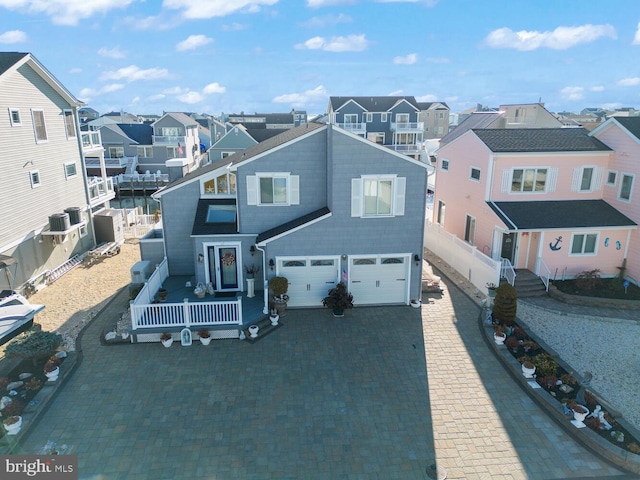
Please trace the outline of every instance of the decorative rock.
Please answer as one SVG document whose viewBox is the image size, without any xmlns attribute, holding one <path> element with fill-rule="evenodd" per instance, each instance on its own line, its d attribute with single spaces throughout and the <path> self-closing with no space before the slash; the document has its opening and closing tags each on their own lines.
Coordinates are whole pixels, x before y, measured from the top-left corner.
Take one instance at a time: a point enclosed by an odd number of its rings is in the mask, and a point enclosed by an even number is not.
<svg viewBox="0 0 640 480">
<path fill-rule="evenodd" d="M 32 375 L 32 373 L 27 372 L 19 374 L 19 379 L 21 380 L 25 380 L 31 377 Z"/>
<path fill-rule="evenodd" d="M 2 410 L 3 409 L 13 401 L 10 397 L 4 396 L 0 399 L 0 410 Z"/>
<path fill-rule="evenodd" d="M 60 351 L 56 353 L 55 356 L 60 359 L 63 359 L 67 357 L 67 352 L 65 351 Z"/>
<path fill-rule="evenodd" d="M 115 340 L 116 338 L 116 333 L 117 332 L 111 331 L 105 334 L 105 340 L 109 341 L 111 340 Z"/>
<path fill-rule="evenodd" d="M 8 391 L 15 390 L 23 386 L 25 382 L 21 381 L 16 381 L 8 384 L 7 387 L 6 387 Z"/>
</svg>

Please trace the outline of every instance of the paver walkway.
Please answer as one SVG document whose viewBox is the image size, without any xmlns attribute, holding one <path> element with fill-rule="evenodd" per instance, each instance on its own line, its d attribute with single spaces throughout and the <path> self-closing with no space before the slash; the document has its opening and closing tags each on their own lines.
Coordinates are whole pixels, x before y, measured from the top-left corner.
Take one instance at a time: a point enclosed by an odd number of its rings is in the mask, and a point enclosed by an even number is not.
<svg viewBox="0 0 640 480">
<path fill-rule="evenodd" d="M 21 453 L 35 453 L 49 440 L 70 445 L 79 459 L 80 478 L 135 479 L 426 479 L 429 466 L 437 461 L 451 479 L 517 479 L 604 478 L 621 473 L 580 446 L 553 423 L 508 376 L 480 336 L 477 305 L 445 279 L 447 294 L 418 310 L 408 307 L 356 308 L 337 320 L 325 310 L 292 310 L 283 320 L 284 326 L 254 344 L 234 340 L 214 341 L 211 345 L 163 348 L 159 343 L 103 347 L 99 342 L 100 330 L 111 325 L 127 305 L 127 292 L 122 293 L 88 326 L 81 339 L 83 361 L 22 444 Z"/>
</svg>

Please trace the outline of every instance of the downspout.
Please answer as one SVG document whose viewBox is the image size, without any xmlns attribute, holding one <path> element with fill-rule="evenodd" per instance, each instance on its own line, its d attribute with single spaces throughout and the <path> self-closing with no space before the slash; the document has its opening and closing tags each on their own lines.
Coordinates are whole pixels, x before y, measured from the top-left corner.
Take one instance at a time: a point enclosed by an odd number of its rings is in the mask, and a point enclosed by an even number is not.
<svg viewBox="0 0 640 480">
<path fill-rule="evenodd" d="M 264 280 L 263 291 L 264 301 L 263 314 L 269 314 L 269 306 L 268 297 L 269 293 L 267 277 L 266 262 L 266 251 L 257 244 L 255 244 L 256 250 L 262 252 L 262 267 L 264 274 Z"/>
</svg>

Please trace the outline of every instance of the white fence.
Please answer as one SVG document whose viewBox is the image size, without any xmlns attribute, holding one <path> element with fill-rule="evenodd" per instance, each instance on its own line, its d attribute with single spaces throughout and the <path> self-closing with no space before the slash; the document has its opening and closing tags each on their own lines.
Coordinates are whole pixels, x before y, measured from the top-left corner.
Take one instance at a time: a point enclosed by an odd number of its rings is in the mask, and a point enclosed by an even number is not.
<svg viewBox="0 0 640 480">
<path fill-rule="evenodd" d="M 132 330 L 148 329 L 169 327 L 194 328 L 217 325 L 242 325 L 242 299 L 238 298 L 233 300 L 216 302 L 197 302 L 191 303 L 186 300 L 181 303 L 153 303 L 157 292 L 169 275 L 166 257 L 154 271 L 136 297 L 130 304 Z"/>
<path fill-rule="evenodd" d="M 140 238 L 142 237 L 155 228 L 159 221 L 160 217 L 157 215 L 142 214 L 140 208 L 136 208 L 132 209 L 123 209 L 124 231 L 125 238 Z"/>
<path fill-rule="evenodd" d="M 425 227 L 424 247 L 430 250 L 473 284 L 481 292 L 488 294 L 487 283 L 499 284 L 501 268 L 501 262 L 492 259 L 481 252 L 475 247 L 447 232 L 438 224 L 426 219 Z"/>
</svg>

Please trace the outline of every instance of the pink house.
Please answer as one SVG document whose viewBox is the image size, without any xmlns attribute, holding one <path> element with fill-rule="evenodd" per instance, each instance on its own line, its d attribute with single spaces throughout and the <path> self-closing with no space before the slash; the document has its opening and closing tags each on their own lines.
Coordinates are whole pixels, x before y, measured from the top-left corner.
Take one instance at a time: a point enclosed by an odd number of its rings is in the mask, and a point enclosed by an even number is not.
<svg viewBox="0 0 640 480">
<path fill-rule="evenodd" d="M 637 225 L 624 211 L 612 202 L 616 194 L 606 186 L 611 164 L 616 156 L 611 148 L 582 128 L 545 128 L 501 129 L 472 129 L 439 149 L 434 204 L 434 221 L 493 259 L 533 272 L 546 282 L 550 278 L 570 278 L 585 270 L 599 269 L 602 276 L 616 276 L 630 253 L 630 244 Z"/>
<path fill-rule="evenodd" d="M 614 150 L 605 174 L 603 199 L 625 215 L 637 222 L 640 222 L 640 203 L 636 194 L 634 198 L 635 177 L 640 175 L 640 117 L 612 117 L 592 132 L 591 135 L 601 141 Z M 629 280 L 638 285 L 640 281 L 640 231 L 633 230 L 629 244 L 625 275 Z"/>
</svg>

